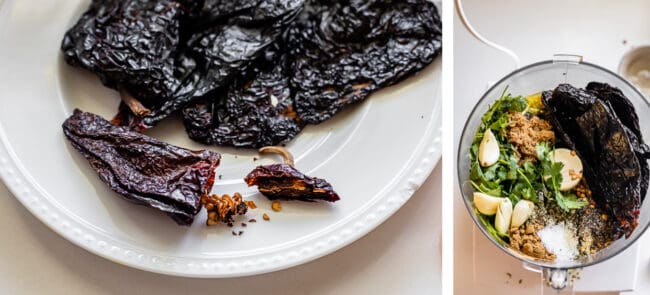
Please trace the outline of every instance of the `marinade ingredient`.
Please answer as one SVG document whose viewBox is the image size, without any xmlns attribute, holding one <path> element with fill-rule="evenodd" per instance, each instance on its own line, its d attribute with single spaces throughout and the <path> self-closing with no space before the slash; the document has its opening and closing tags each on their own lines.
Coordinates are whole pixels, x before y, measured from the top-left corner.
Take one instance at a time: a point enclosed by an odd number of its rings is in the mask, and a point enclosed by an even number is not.
<svg viewBox="0 0 650 295">
<path fill-rule="evenodd" d="M 476 191 L 498 197 L 509 197 L 514 204 L 523 199 L 535 202 L 538 200 L 538 192 L 545 188 L 541 178 L 542 169 L 529 161 L 520 162 L 519 154 L 513 144 L 509 142 L 508 133 L 510 122 L 509 117 L 514 112 L 524 112 L 527 108 L 527 102 L 523 97 L 509 95 L 506 89 L 501 96 L 482 117 L 480 125 L 473 140 L 469 155 L 470 159 L 470 182 Z M 498 161 L 489 167 L 481 167 L 478 157 L 480 144 L 488 130 L 493 133 L 500 145 L 500 153 Z"/>
<path fill-rule="evenodd" d="M 238 74 L 245 71 L 260 55 L 286 28 L 302 9 L 303 0 L 269 0 L 247 1 L 237 6 L 220 1 L 189 1 L 173 0 L 155 1 L 151 0 L 101 1 L 95 0 L 73 28 L 66 33 L 62 45 L 65 59 L 69 64 L 83 67 L 97 74 L 107 86 L 126 93 L 145 108 L 144 112 L 121 105 L 115 122 L 140 130 L 150 128 L 166 117 L 182 108 L 189 103 L 210 94 L 229 83 Z"/>
<path fill-rule="evenodd" d="M 355 92 L 364 93 L 359 99 L 363 98 L 373 90 L 392 83 L 383 81 L 394 79 L 397 83 L 400 75 L 407 76 L 429 62 L 439 53 L 414 51 L 411 56 L 431 54 L 431 58 L 418 56 L 428 61 L 407 69 L 400 62 L 407 63 L 411 61 L 397 61 L 400 53 L 393 53 L 393 58 L 385 56 L 383 61 L 374 60 L 382 65 L 383 69 L 359 66 L 373 61 L 372 57 L 363 55 L 374 50 L 382 51 L 371 46 L 380 47 L 386 42 L 396 43 L 399 38 L 404 39 L 410 29 L 404 29 L 404 34 L 396 37 L 390 34 L 397 32 L 397 24 L 407 27 L 409 22 L 425 26 L 422 32 L 414 33 L 417 38 L 427 39 L 431 42 L 438 42 L 435 50 L 439 50 L 439 31 L 435 30 L 437 14 L 434 6 L 429 3 L 424 5 L 427 12 L 432 12 L 431 16 L 411 19 L 413 7 L 420 1 L 397 5 L 375 3 L 363 8 L 357 3 L 340 2 L 335 5 L 338 10 L 358 9 L 364 21 L 374 26 L 374 37 L 365 38 L 360 35 L 348 44 L 341 45 L 340 52 L 325 53 L 326 50 L 335 51 L 339 49 L 325 47 L 313 38 L 322 38 L 316 27 L 310 27 L 314 36 L 302 35 L 309 25 L 316 26 L 311 20 L 319 16 L 331 3 L 309 0 L 304 11 L 286 34 L 280 36 L 252 66 L 235 80 L 227 89 L 184 109 L 184 120 L 187 131 L 191 138 L 202 143 L 257 148 L 263 146 L 276 145 L 291 139 L 299 133 L 305 123 L 317 123 L 330 117 L 344 107 L 347 103 L 334 107 L 329 114 L 317 120 L 309 119 L 313 116 L 320 116 L 309 110 L 310 114 L 302 113 L 297 109 L 305 97 L 300 94 L 307 83 L 317 83 L 331 85 L 332 74 L 340 75 L 344 79 L 360 79 L 359 75 L 373 75 L 376 82 L 355 84 L 352 88 L 368 87 L 364 90 L 354 89 Z M 360 15 L 349 13 L 336 19 L 322 19 L 321 26 L 341 26 L 331 23 Z M 353 56 L 341 57 L 342 51 L 359 50 L 365 46 L 369 47 Z M 395 24 L 389 25 L 385 19 L 381 25 L 381 18 L 393 17 Z M 313 66 L 309 63 L 325 65 L 320 68 L 304 69 Z M 379 73 L 391 69 L 397 73 Z M 328 105 L 332 102 L 316 98 Z M 325 42 L 345 42 L 333 39 Z M 311 75 L 305 76 L 305 71 L 312 71 Z M 345 59 L 359 59 L 351 62 Z M 316 88 L 315 93 L 320 94 L 320 90 Z M 366 10 L 374 10 L 366 15 Z M 299 69 L 303 74 L 296 74 Z M 435 18 L 428 23 L 429 18 Z"/>
<path fill-rule="evenodd" d="M 108 0 L 104 1 L 94 0 L 75 25 L 65 33 L 61 46 L 64 59 L 69 64 L 87 69 L 96 74 L 106 86 L 117 90 L 122 88 L 144 103 L 155 105 L 171 98 L 181 82 L 175 75 L 176 63 L 175 59 L 181 39 L 180 28 L 191 8 L 184 5 L 182 1 L 168 0 L 155 1 L 151 0 Z"/>
<path fill-rule="evenodd" d="M 572 229 L 570 232 L 573 237 L 578 240 L 578 245 L 577 249 L 580 255 L 588 255 L 593 254 L 610 244 L 615 238 L 616 233 L 613 229 L 614 223 L 611 218 L 603 218 L 604 211 L 594 205 L 590 195 L 586 195 L 580 198 L 589 199 L 590 205 L 571 212 L 565 211 L 554 203 L 547 200 L 542 204 L 535 207 L 535 211 L 527 223 L 518 229 L 526 228 L 527 231 L 532 225 L 535 234 L 543 228 L 552 226 L 563 223 Z M 586 184 L 583 181 L 580 186 L 583 190 Z"/>
<path fill-rule="evenodd" d="M 535 160 L 520 160 L 520 154 L 514 144 L 509 141 L 509 132 L 514 124 L 511 120 L 515 113 L 523 113 L 523 116 L 531 116 L 529 103 L 521 96 L 513 96 L 505 89 L 500 98 L 494 102 L 481 118 L 481 122 L 473 140 L 469 153 L 470 163 L 470 181 L 475 193 L 481 193 L 496 197 L 509 198 L 513 204 L 517 204 L 523 200 L 527 200 L 537 204 L 545 199 L 551 199 L 563 210 L 568 211 L 586 206 L 587 202 L 580 199 L 571 192 L 560 192 L 563 163 L 556 163 L 551 160 L 552 148 L 549 141 L 542 141 L 534 145 Z M 482 167 L 479 162 L 479 156 L 480 145 L 489 130 L 500 144 L 500 152 L 498 162 L 488 167 Z M 492 236 L 502 244 L 509 244 L 509 236 L 505 233 L 500 233 L 495 227 L 495 217 L 486 215 L 476 210 L 476 214 Z M 527 121 L 532 117 L 526 117 Z"/>
<path fill-rule="evenodd" d="M 273 164 L 258 166 L 245 177 L 244 181 L 250 186 L 256 185 L 261 193 L 271 200 L 291 200 L 310 201 L 321 200 L 330 202 L 334 202 L 340 199 L 329 183 L 323 179 L 312 177 L 305 175 L 293 167 L 286 164 Z"/>
<path fill-rule="evenodd" d="M 66 32 L 61 48 L 68 64 L 85 68 L 98 75 L 105 85 L 119 91 L 123 100 L 112 122 L 140 131 L 150 128 L 173 113 L 182 110 L 186 129 L 192 139 L 202 143 L 251 148 L 279 144 L 295 137 L 307 123 L 317 124 L 329 118 L 347 106 L 363 99 L 376 90 L 396 83 L 417 72 L 439 55 L 441 48 L 441 19 L 434 4 L 425 0 L 388 1 L 264 0 L 225 1 L 221 0 L 124 0 L 94 0 L 76 24 Z"/>
<path fill-rule="evenodd" d="M 183 65 L 183 81 L 173 99 L 166 101 L 162 104 L 151 108 L 152 113 L 140 120 L 138 126 L 150 127 L 171 114 L 181 109 L 193 101 L 210 95 L 229 84 L 239 73 L 246 72 L 256 59 L 263 53 L 265 48 L 272 44 L 293 20 L 302 9 L 304 1 L 298 0 L 264 0 L 249 8 L 240 10 L 234 15 L 228 15 L 224 23 L 220 23 L 192 33 L 179 59 L 179 63 Z"/>
<path fill-rule="evenodd" d="M 647 146 L 625 125 L 619 117 L 624 117 L 627 124 L 638 125 L 638 120 L 629 114 L 619 114 L 609 101 L 601 99 L 594 91 L 579 89 L 567 84 L 561 84 L 551 93 L 546 92 L 543 96 L 543 101 L 549 112 L 549 117 L 555 128 L 556 134 L 561 141 L 577 153 L 583 163 L 585 178 L 597 204 L 616 219 L 616 225 L 614 229 L 618 237 L 624 235 L 628 238 L 637 225 L 642 197 L 640 193 L 648 188 L 641 188 L 647 180 L 643 180 L 644 176 L 641 163 L 647 159 L 645 154 L 636 152 L 647 150 Z"/>
<path fill-rule="evenodd" d="M 94 114 L 76 110 L 63 124 L 63 131 L 73 147 L 88 160 L 91 166 L 111 189 L 129 201 L 157 209 L 167 214 L 180 225 L 190 225 L 201 206 L 201 196 L 209 193 L 214 183 L 215 169 L 220 163 L 220 154 L 210 151 L 192 151 L 165 143 L 121 126 L 116 126 Z"/>
<path fill-rule="evenodd" d="M 633 104 L 625 96 L 620 89 L 611 86 L 605 83 L 589 82 L 585 89 L 594 91 L 598 98 L 609 103 L 613 108 L 622 124 L 625 125 L 626 132 L 631 141 L 636 154 L 639 159 L 643 159 L 647 159 L 650 155 L 650 149 L 647 145 L 643 143 L 643 139 L 639 124 L 639 119 Z M 650 168 L 647 161 L 642 160 L 638 161 L 641 167 L 641 200 L 643 201 L 646 195 L 650 178 Z"/>
<path fill-rule="evenodd" d="M 309 1 L 306 10 L 288 30 L 288 45 L 292 57 L 291 72 L 291 86 L 295 91 L 295 107 L 300 118 L 310 124 L 316 124 L 328 119 L 349 105 L 361 101 L 375 90 L 397 83 L 431 63 L 441 50 L 441 23 L 435 4 L 425 0 L 387 1 L 380 0 L 364 1 L 321 1 Z"/>
<path fill-rule="evenodd" d="M 544 225 L 536 221 L 532 221 L 519 227 L 511 229 L 510 236 L 510 246 L 515 250 L 544 261 L 553 261 L 557 258 L 555 255 L 547 250 L 537 232 L 544 228 Z"/>
<path fill-rule="evenodd" d="M 286 163 L 279 164 L 263 165 L 258 166 L 247 175 L 244 180 L 248 186 L 256 185 L 261 193 L 271 200 L 295 200 L 311 202 L 317 200 L 321 200 L 331 202 L 335 202 L 340 199 L 338 195 L 333 189 L 330 183 L 323 179 L 308 176 L 302 173 L 293 167 L 293 158 L 287 150 L 281 147 L 267 147 L 260 149 L 260 153 L 277 153 L 282 154 L 285 159 Z"/>
<path fill-rule="evenodd" d="M 500 156 L 500 144 L 494 135 L 491 129 L 487 129 L 484 133 L 478 149 L 478 158 L 479 164 L 483 167 L 489 167 L 495 164 L 499 160 Z"/>
<path fill-rule="evenodd" d="M 519 157 L 521 161 L 537 161 L 536 145 L 545 142 L 555 143 L 555 136 L 552 125 L 547 121 L 535 115 L 531 115 L 527 116 L 518 112 L 511 112 L 508 117 L 509 122 L 508 133 L 508 139 L 515 147 L 520 157 Z"/>
<path fill-rule="evenodd" d="M 622 124 L 628 128 L 640 139 L 642 139 L 639 123 L 639 118 L 633 105 L 622 92 L 621 90 L 606 83 L 593 82 L 589 82 L 585 88 L 587 90 L 593 91 L 594 93 L 600 100 L 608 102 L 618 117 Z"/>
<path fill-rule="evenodd" d="M 249 73 L 245 73 L 230 84 L 225 92 L 200 101 L 187 107 L 183 111 L 184 124 L 189 137 L 196 141 L 206 144 L 213 144 L 238 147 L 257 148 L 265 146 L 276 145 L 289 140 L 296 136 L 301 130 L 303 125 L 294 110 L 292 93 L 289 84 L 289 77 L 286 66 L 287 57 L 278 43 L 269 47 L 261 60 L 252 67 Z"/>
<path fill-rule="evenodd" d="M 224 223 L 226 224 L 234 222 L 234 216 L 246 214 L 250 204 L 243 200 L 243 198 L 240 193 L 235 193 L 232 197 L 227 194 L 221 196 L 217 195 L 203 195 L 201 198 L 201 203 L 206 209 L 208 213 L 208 217 L 205 224 L 209 226 Z M 254 209 L 252 205 L 250 209 Z M 254 203 L 251 203 L 254 207 Z"/>
<path fill-rule="evenodd" d="M 540 162 L 540 166 L 538 178 L 544 183 L 543 191 L 546 196 L 554 199 L 559 208 L 567 212 L 574 209 L 582 208 L 587 205 L 587 200 L 578 198 L 573 192 L 565 192 L 561 191 L 562 177 L 563 179 L 562 170 L 564 166 L 562 162 L 555 162 L 553 159 L 553 152 L 548 142 L 536 145 L 536 149 L 538 153 L 538 159 Z"/>
</svg>

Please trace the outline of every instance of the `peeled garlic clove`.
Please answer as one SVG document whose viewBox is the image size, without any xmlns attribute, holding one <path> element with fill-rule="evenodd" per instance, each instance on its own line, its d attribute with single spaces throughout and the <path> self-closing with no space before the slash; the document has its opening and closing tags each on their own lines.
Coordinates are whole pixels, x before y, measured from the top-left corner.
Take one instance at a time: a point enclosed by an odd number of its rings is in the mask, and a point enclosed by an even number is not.
<svg viewBox="0 0 650 295">
<path fill-rule="evenodd" d="M 476 207 L 479 212 L 485 215 L 494 215 L 497 211 L 498 206 L 500 202 L 501 202 L 503 198 L 491 196 L 484 193 L 478 192 L 474 192 L 473 197 L 474 203 Z"/>
<path fill-rule="evenodd" d="M 483 167 L 488 167 L 494 164 L 498 161 L 500 154 L 499 144 L 496 138 L 490 129 L 487 129 L 484 134 L 479 147 L 478 156 L 479 164 Z"/>
<path fill-rule="evenodd" d="M 554 162 L 560 162 L 564 165 L 561 171 L 562 177 L 562 181 L 560 185 L 560 191 L 566 191 L 572 189 L 578 185 L 581 179 L 583 171 L 583 167 L 582 163 L 580 159 L 575 152 L 569 149 L 563 148 L 557 148 L 551 155 L 551 160 Z"/>
<path fill-rule="evenodd" d="M 517 202 L 512 213 L 511 224 L 510 226 L 517 228 L 524 224 L 528 218 L 532 215 L 534 208 L 534 203 L 530 201 L 526 200 L 522 200 Z"/>
<path fill-rule="evenodd" d="M 495 221 L 495 227 L 498 232 L 502 234 L 506 234 L 510 228 L 512 212 L 513 210 L 512 203 L 509 198 L 503 198 L 499 204 L 496 214 Z"/>
</svg>

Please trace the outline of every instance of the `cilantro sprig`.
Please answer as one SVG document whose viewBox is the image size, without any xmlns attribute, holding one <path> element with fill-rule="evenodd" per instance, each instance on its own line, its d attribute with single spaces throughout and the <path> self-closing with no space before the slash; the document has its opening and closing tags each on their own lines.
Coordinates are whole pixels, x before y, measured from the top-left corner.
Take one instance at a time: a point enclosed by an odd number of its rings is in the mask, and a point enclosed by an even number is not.
<svg viewBox="0 0 650 295">
<path fill-rule="evenodd" d="M 554 151 L 552 151 L 548 143 L 544 143 L 536 145 L 536 152 L 540 163 L 542 178 L 545 184 L 546 188 L 550 191 L 550 195 L 554 198 L 558 206 L 564 210 L 568 211 L 581 208 L 589 203 L 584 199 L 579 199 L 575 194 L 563 192 L 560 191 L 560 185 L 563 179 L 561 172 L 563 164 L 559 162 L 553 162 L 551 155 Z"/>
</svg>

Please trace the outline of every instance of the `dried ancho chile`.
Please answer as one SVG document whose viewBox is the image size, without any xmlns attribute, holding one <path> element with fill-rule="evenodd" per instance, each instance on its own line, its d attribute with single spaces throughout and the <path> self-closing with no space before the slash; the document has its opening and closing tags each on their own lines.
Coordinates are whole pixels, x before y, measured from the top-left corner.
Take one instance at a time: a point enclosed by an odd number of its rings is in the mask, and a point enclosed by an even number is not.
<svg viewBox="0 0 650 295">
<path fill-rule="evenodd" d="M 98 75 L 105 85 L 118 90 L 123 89 L 136 97 L 143 103 L 151 105 L 159 104 L 171 98 L 181 82 L 175 75 L 175 59 L 181 39 L 181 25 L 186 19 L 190 8 L 178 1 L 168 0 L 155 1 L 151 0 L 108 0 L 104 1 L 94 0 L 78 21 L 64 36 L 61 47 L 65 61 L 69 64 L 87 69 Z"/>
<path fill-rule="evenodd" d="M 650 158 L 650 148 L 644 143 L 642 134 L 640 130 L 639 120 L 633 105 L 624 95 L 620 89 L 611 86 L 605 83 L 589 82 L 585 89 L 593 91 L 597 95 L 600 100 L 608 102 L 614 110 L 623 125 L 627 135 L 631 142 L 637 156 L 641 169 L 641 201 L 643 201 L 646 195 L 648 187 L 650 175 L 650 167 L 645 159 Z"/>
<path fill-rule="evenodd" d="M 295 107 L 300 118 L 310 124 L 316 124 L 328 119 L 347 106 L 365 99 L 371 92 L 399 82 L 430 64 L 441 51 L 441 23 L 435 4 L 425 0 L 408 0 L 332 1 L 323 0 L 309 2 L 305 12 L 288 31 L 288 46 L 292 58 L 291 73 L 291 85 L 295 90 Z"/>
<path fill-rule="evenodd" d="M 180 110 L 197 99 L 209 97 L 228 85 L 241 73 L 246 71 L 268 46 L 274 43 L 276 39 L 294 19 L 302 9 L 303 1 L 295 0 L 259 0 L 257 1 L 246 1 L 232 11 L 233 7 L 220 1 L 207 1 L 205 5 L 215 5 L 221 9 L 203 9 L 204 13 L 214 13 L 218 15 L 204 16 L 210 19 L 217 19 L 208 25 L 193 30 L 178 59 L 182 83 L 173 98 L 151 108 L 151 114 L 144 117 L 126 120 L 133 127 L 148 128 L 173 113 Z M 198 23 L 203 22 L 199 18 Z"/>
<path fill-rule="evenodd" d="M 549 116 L 560 142 L 575 151 L 583 162 L 585 179 L 593 192 L 593 196 L 598 206 L 615 218 L 615 237 L 630 236 L 638 224 L 641 203 L 648 188 L 648 169 L 647 160 L 650 156 L 647 145 L 643 142 L 638 125 L 638 117 L 629 100 L 617 89 L 606 84 L 590 83 L 586 89 L 579 89 L 567 84 L 561 84 L 555 90 L 544 92 L 542 96 L 543 103 L 550 112 Z"/>
<path fill-rule="evenodd" d="M 249 186 L 256 185 L 261 193 L 271 200 L 297 200 L 310 202 L 320 200 L 331 202 L 335 202 L 340 199 L 338 195 L 327 181 L 319 178 L 312 177 L 305 175 L 293 167 L 293 159 L 290 153 L 286 149 L 278 147 L 267 147 L 260 149 L 260 153 L 279 153 L 283 155 L 286 163 L 280 164 L 262 165 L 257 167 L 246 176 L 244 180 Z"/>
<path fill-rule="evenodd" d="M 374 2 L 362 7 L 357 3 L 342 2 L 335 4 L 309 0 L 303 12 L 274 45 L 268 47 L 263 55 L 225 90 L 185 109 L 183 115 L 189 137 L 202 143 L 253 148 L 279 144 L 295 137 L 306 123 L 318 123 L 327 119 L 345 107 L 366 97 L 374 90 L 396 83 L 430 63 L 440 53 L 440 23 L 435 6 L 425 1 L 415 1 L 395 3 Z"/>
<path fill-rule="evenodd" d="M 298 134 L 304 126 L 294 110 L 286 65 L 287 57 L 277 43 L 269 48 L 265 54 L 263 61 L 259 61 L 251 70 L 234 81 L 223 94 L 212 99 L 205 100 L 184 109 L 183 114 L 184 121 L 189 137 L 201 143 L 253 148 L 274 145 L 290 140 Z"/>
<path fill-rule="evenodd" d="M 105 85 L 119 91 L 123 101 L 112 123 L 141 131 L 151 128 L 168 116 L 181 111 L 186 130 L 190 138 L 200 143 L 249 148 L 275 145 L 291 140 L 308 124 L 317 124 L 333 116 L 346 107 L 364 99 L 374 91 L 397 83 L 425 67 L 441 52 L 441 21 L 436 7 L 428 0 L 372 0 L 368 1 L 290 0 L 252 0 L 234 1 L 212 0 L 93 0 L 88 9 L 65 35 L 61 46 L 66 63 L 94 72 Z"/>
<path fill-rule="evenodd" d="M 261 193 L 271 200 L 290 200 L 309 201 L 322 200 L 330 202 L 335 202 L 340 199 L 329 183 L 323 179 L 307 176 L 288 164 L 272 164 L 266 165 L 258 166 L 246 176 L 245 181 L 249 186 L 256 185 Z"/>
<path fill-rule="evenodd" d="M 285 0 L 245 1 L 236 5 L 214 0 L 210 1 L 152 0 L 100 1 L 95 0 L 73 28 L 67 32 L 62 43 L 65 60 L 71 65 L 83 67 L 97 74 L 106 85 L 120 91 L 124 100 L 115 122 L 140 130 L 150 128 L 166 117 L 182 108 L 189 103 L 227 85 L 239 73 L 245 70 L 278 36 L 302 9 L 303 1 L 295 0 Z"/>
<path fill-rule="evenodd" d="M 209 193 L 214 183 L 215 169 L 220 163 L 220 154 L 209 151 L 192 151 L 171 145 L 120 126 L 116 126 L 97 115 L 77 110 L 63 124 L 63 131 L 73 147 L 86 158 L 102 180 L 113 190 L 129 201 L 157 209 L 167 214 L 180 225 L 190 225 L 201 207 L 201 196 Z"/>
</svg>

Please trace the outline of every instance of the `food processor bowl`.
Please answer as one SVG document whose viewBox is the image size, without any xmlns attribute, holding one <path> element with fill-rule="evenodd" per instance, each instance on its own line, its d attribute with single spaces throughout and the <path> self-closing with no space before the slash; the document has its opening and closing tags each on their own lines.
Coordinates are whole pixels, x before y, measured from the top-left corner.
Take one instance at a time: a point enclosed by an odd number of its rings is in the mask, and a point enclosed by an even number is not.
<svg viewBox="0 0 650 295">
<path fill-rule="evenodd" d="M 463 199 L 469 214 L 480 231 L 500 249 L 512 256 L 524 262 L 527 268 L 535 267 L 543 271 L 544 276 L 549 282 L 550 286 L 556 289 L 562 289 L 567 285 L 568 269 L 580 268 L 599 263 L 617 255 L 634 243 L 645 231 L 650 223 L 650 202 L 643 202 L 641 209 L 638 226 L 629 238 L 621 238 L 602 250 L 586 258 L 567 261 L 558 261 L 552 262 L 542 261 L 515 251 L 493 238 L 475 213 L 473 201 L 473 189 L 469 182 L 470 164 L 469 153 L 472 142 L 481 122 L 482 115 L 488 110 L 490 105 L 500 97 L 506 87 L 508 92 L 514 95 L 528 95 L 552 89 L 562 83 L 569 83 L 576 87 L 585 88 L 588 82 L 594 81 L 607 83 L 622 90 L 634 105 L 639 118 L 642 134 L 646 141 L 650 139 L 650 106 L 642 94 L 630 83 L 615 73 L 599 66 L 582 61 L 581 57 L 563 55 L 557 56 L 552 60 L 544 61 L 529 65 L 510 73 L 487 90 L 472 111 L 464 127 L 459 144 L 457 163 L 458 179 Z"/>
</svg>

